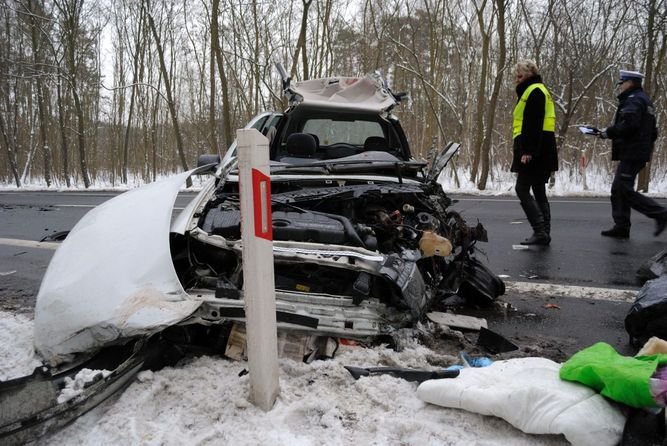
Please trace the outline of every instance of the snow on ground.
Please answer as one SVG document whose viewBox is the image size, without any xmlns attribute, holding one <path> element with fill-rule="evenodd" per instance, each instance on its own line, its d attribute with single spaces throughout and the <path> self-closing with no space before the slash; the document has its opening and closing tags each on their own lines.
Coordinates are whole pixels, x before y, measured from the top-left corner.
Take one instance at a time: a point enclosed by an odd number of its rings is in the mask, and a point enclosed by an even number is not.
<svg viewBox="0 0 667 446">
<path fill-rule="evenodd" d="M 364 367 L 391 366 L 428 368 L 438 354 L 417 344 L 399 353 L 385 348 L 341 347 L 335 359 L 307 364 L 287 359 L 280 359 L 280 395 L 272 410 L 265 413 L 248 402 L 248 375 L 239 376 L 248 364 L 209 356 L 187 360 L 175 367 L 167 367 L 157 372 L 143 371 L 126 390 L 80 418 L 66 428 L 38 441 L 37 445 L 108 445 L 131 444 L 176 446 L 229 444 L 240 445 L 272 444 L 293 446 L 366 444 L 371 445 L 564 445 L 569 443 L 561 436 L 526 435 L 502 420 L 424 403 L 416 397 L 417 384 L 386 375 L 361 378 L 356 382 L 342 366 L 351 365 Z M 32 320 L 0 311 L 0 376 L 5 379 L 29 373 L 38 363 L 32 353 Z M 437 360 L 456 360 L 452 357 L 441 357 Z"/>
<path fill-rule="evenodd" d="M 580 171 L 562 170 L 556 172 L 554 185 L 547 190 L 548 196 L 609 196 L 614 172 L 603 166 L 598 166 L 591 163 L 586 170 L 586 176 L 585 181 Z M 444 192 L 491 196 L 515 196 L 514 187 L 517 175 L 494 165 L 489 176 L 485 190 L 480 191 L 474 182 L 469 181 L 469 168 L 445 168 L 438 180 L 443 186 Z M 68 188 L 63 184 L 56 182 L 49 188 L 42 178 L 27 178 L 20 189 L 12 182 L 0 182 L 0 191 L 14 191 L 18 190 L 31 191 L 44 190 L 67 191 L 75 191 L 86 190 L 82 184 L 76 184 Z M 145 182 L 142 178 L 131 175 L 128 178 L 128 184 L 113 182 L 103 177 L 96 179 L 88 190 L 105 190 L 124 191 L 142 186 Z M 667 175 L 654 171 L 650 182 L 648 196 L 659 198 L 667 198 Z M 197 176 L 192 177 L 193 185 L 190 190 L 199 190 L 206 181 L 206 177 Z M 159 180 L 174 175 L 163 175 Z"/>
<path fill-rule="evenodd" d="M 609 196 L 614 172 L 592 164 L 587 168 L 585 181 L 579 172 L 573 172 L 569 170 L 560 170 L 555 173 L 555 180 L 553 186 L 547 186 L 547 196 L 572 196 L 605 197 Z M 493 169 L 487 182 L 486 189 L 482 191 L 478 190 L 476 184 L 469 180 L 469 169 L 450 169 L 446 168 L 438 179 L 446 193 L 460 193 L 490 196 L 515 196 L 514 187 L 516 180 L 516 174 L 508 171 Z M 649 191 L 646 195 L 656 198 L 667 197 L 667 176 L 654 172 L 649 187 Z"/>
<path fill-rule="evenodd" d="M 16 315 L 4 312 L 0 312 L 0 381 L 3 381 L 32 373 L 33 370 L 41 364 L 40 360 L 33 353 L 33 322 L 24 315 Z"/>
</svg>

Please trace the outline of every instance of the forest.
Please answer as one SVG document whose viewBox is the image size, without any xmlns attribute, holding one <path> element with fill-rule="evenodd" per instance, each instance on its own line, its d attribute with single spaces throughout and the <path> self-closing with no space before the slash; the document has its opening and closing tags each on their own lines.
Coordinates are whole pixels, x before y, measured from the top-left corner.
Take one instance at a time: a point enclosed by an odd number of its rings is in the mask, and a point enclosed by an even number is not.
<svg viewBox="0 0 667 446">
<path fill-rule="evenodd" d="M 259 112 L 286 108 L 275 63 L 282 62 L 294 81 L 334 76 L 360 76 L 379 71 L 394 92 L 407 92 L 411 99 L 394 110 L 405 128 L 416 157 L 423 158 L 452 140 L 463 144 L 455 166 L 483 191 L 494 176 L 510 169 L 512 144 L 511 113 L 517 99 L 513 82 L 513 66 L 522 57 L 535 60 L 556 104 L 560 170 L 585 189 L 587 171 L 612 171 L 609 142 L 582 135 L 576 128 L 583 123 L 603 127 L 611 124 L 616 106 L 616 83 L 620 68 L 644 72 L 644 88 L 654 100 L 658 115 L 659 136 L 651 165 L 641 174 L 637 188 L 648 191 L 651 181 L 665 175 L 667 23 L 667 0 L 467 0 L 283 0 L 279 2 L 249 0 L 0 0 L 0 168 L 0 182 L 18 187 L 37 182 L 53 188 L 88 187 L 100 182 L 113 185 L 145 183 L 193 167 L 199 154 L 225 153 L 239 128 Z"/>
</svg>

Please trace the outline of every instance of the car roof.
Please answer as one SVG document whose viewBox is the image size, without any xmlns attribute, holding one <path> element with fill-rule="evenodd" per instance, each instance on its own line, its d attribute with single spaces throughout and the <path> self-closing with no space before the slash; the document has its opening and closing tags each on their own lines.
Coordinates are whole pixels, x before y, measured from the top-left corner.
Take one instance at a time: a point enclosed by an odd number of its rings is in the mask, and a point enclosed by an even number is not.
<svg viewBox="0 0 667 446">
<path fill-rule="evenodd" d="M 397 99 L 385 85 L 379 74 L 371 74 L 364 77 L 334 77 L 301 81 L 290 87 L 290 105 L 300 105 L 327 108 L 332 108 L 380 113 L 386 112 L 398 104 Z"/>
</svg>

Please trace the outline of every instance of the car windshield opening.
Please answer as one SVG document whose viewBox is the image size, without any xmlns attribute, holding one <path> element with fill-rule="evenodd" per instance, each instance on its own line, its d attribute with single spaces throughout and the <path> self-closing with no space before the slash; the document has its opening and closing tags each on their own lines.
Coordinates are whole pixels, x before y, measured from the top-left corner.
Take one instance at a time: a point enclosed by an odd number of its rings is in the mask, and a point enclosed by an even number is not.
<svg viewBox="0 0 667 446">
<path fill-rule="evenodd" d="M 384 138 L 383 130 L 381 126 L 378 122 L 365 120 L 355 120 L 351 121 L 347 120 L 321 119 L 309 119 L 305 124 L 302 131 L 308 133 L 315 135 L 319 140 L 320 146 L 327 146 L 339 143 L 351 144 L 362 148 L 367 138 L 372 137 L 377 137 Z"/>
</svg>

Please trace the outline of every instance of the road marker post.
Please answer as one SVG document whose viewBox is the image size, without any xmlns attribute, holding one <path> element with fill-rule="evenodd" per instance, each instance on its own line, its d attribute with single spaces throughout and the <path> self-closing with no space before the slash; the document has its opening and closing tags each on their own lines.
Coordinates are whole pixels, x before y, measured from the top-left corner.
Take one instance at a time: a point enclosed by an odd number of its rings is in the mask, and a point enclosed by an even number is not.
<svg viewBox="0 0 667 446">
<path fill-rule="evenodd" d="M 250 401 L 266 412 L 272 408 L 279 393 L 276 310 L 274 276 L 269 158 L 268 139 L 255 129 L 237 130 L 241 211 L 243 278 L 243 290 L 246 318 L 246 336 L 250 386 Z"/>
</svg>

